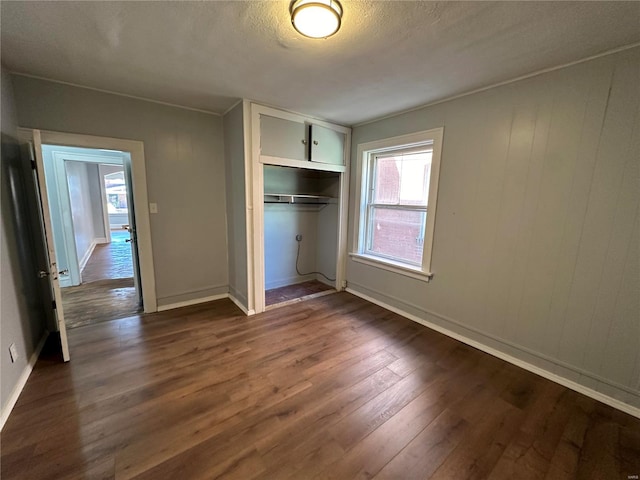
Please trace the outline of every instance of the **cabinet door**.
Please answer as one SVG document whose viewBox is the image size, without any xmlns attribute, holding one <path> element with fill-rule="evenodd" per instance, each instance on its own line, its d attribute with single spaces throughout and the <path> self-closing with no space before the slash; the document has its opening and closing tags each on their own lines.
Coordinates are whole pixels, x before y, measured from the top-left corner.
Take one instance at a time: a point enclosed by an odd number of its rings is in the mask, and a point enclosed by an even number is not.
<svg viewBox="0 0 640 480">
<path fill-rule="evenodd" d="M 311 125 L 311 131 L 310 138 L 312 143 L 311 148 L 311 161 L 331 164 L 344 165 L 344 156 L 345 134 L 334 130 L 317 125 Z"/>
<path fill-rule="evenodd" d="M 260 139 L 261 155 L 291 159 L 300 160 L 304 161 L 308 159 L 308 149 L 306 132 L 307 128 L 305 124 L 301 123 L 265 115 L 260 115 Z"/>
</svg>

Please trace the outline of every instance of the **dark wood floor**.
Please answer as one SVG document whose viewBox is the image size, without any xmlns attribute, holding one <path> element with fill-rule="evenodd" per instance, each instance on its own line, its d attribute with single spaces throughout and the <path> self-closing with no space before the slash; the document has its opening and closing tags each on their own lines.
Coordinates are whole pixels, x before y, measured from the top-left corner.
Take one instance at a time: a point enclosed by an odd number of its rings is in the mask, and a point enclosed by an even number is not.
<svg viewBox="0 0 640 480">
<path fill-rule="evenodd" d="M 340 292 L 246 318 L 227 300 L 189 308 L 84 327 L 70 332 L 72 362 L 64 365 L 48 358 L 39 361 L 2 433 L 1 466 L 3 479 L 254 479 L 340 479 L 363 478 L 390 479 L 545 479 L 625 479 L 640 472 L 640 420 L 632 417 L 446 337 L 346 293 Z"/>
<path fill-rule="evenodd" d="M 131 246 L 124 240 L 130 238 L 129 231 L 111 231 L 112 242 L 108 244 L 96 246 L 82 273 L 82 285 L 62 288 L 62 298 L 66 325 L 69 329 L 135 315 L 139 311 L 138 298 L 134 285 Z"/>
<path fill-rule="evenodd" d="M 270 306 L 297 299 L 302 299 L 306 297 L 320 293 L 334 290 L 333 288 L 317 280 L 313 280 L 296 284 L 290 285 L 268 290 L 265 291 L 265 305 Z"/>
</svg>

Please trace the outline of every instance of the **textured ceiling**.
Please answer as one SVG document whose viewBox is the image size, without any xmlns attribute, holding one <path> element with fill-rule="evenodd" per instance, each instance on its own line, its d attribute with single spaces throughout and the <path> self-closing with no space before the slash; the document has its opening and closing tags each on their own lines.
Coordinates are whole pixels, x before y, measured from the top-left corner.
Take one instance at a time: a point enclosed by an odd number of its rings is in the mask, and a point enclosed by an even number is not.
<svg viewBox="0 0 640 480">
<path fill-rule="evenodd" d="M 301 36 L 291 27 L 286 1 L 138 2 L 1 2 L 1 58 L 8 70 L 220 113 L 242 97 L 349 125 L 438 100 L 640 41 L 640 2 L 395 2 L 342 0 L 345 12 L 341 31 L 327 40 L 312 40 Z"/>
</svg>

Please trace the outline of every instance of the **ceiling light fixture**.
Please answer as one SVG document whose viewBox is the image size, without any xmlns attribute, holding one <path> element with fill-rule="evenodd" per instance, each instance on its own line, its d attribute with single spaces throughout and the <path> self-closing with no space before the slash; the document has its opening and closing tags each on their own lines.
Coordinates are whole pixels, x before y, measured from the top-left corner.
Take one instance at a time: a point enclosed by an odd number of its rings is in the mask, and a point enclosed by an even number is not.
<svg viewBox="0 0 640 480">
<path fill-rule="evenodd" d="M 291 21 L 295 29 L 301 34 L 311 38 L 326 38 L 336 33 L 340 27 L 343 12 L 342 7 L 338 1 L 334 0 L 293 0 L 290 6 Z"/>
</svg>

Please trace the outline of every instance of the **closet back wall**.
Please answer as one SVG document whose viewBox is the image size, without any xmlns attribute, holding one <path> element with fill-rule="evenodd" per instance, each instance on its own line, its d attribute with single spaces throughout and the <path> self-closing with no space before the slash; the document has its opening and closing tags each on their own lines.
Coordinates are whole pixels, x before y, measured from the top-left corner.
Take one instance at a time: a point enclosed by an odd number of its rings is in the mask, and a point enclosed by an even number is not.
<svg viewBox="0 0 640 480">
<path fill-rule="evenodd" d="M 294 237 L 298 234 L 303 234 L 299 264 L 300 271 L 305 272 L 316 271 L 317 231 L 318 210 L 315 206 L 302 206 L 282 204 L 266 204 L 264 212 L 265 270 L 265 290 L 315 279 L 315 275 L 300 276 L 296 272 L 296 257 L 298 245 Z"/>
<path fill-rule="evenodd" d="M 137 140 L 144 142 L 149 201 L 158 203 L 158 213 L 150 216 L 158 306 L 197 299 L 228 292 L 228 284 L 225 179 L 222 120 L 219 116 L 17 75 L 12 75 L 19 125 L 23 127 Z"/>
</svg>

